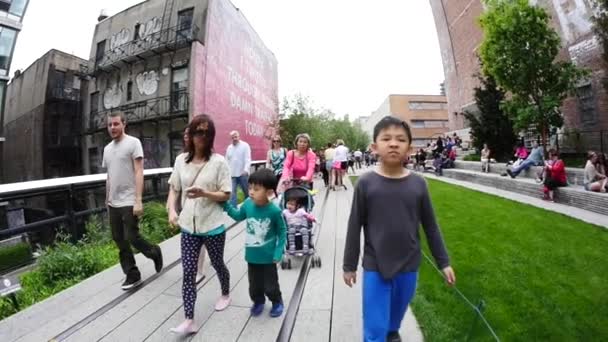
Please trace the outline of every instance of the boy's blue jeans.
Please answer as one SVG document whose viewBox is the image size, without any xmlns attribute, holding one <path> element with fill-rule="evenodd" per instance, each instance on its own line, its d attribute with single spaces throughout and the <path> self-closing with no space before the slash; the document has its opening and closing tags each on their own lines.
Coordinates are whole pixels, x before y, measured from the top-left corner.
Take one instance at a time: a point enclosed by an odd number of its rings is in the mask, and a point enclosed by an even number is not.
<svg viewBox="0 0 608 342">
<path fill-rule="evenodd" d="M 371 271 L 364 271 L 363 278 L 363 336 L 365 342 L 385 342 L 389 332 L 398 332 L 407 309 L 408 305 L 413 297 L 415 292 L 418 272 L 400 273 L 390 280 L 385 280 L 379 272 Z"/>
</svg>

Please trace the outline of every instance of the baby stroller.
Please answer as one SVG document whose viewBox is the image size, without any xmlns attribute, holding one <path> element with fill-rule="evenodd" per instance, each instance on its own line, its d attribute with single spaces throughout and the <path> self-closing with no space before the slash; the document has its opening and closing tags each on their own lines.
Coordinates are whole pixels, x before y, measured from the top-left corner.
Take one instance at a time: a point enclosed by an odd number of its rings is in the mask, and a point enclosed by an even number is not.
<svg viewBox="0 0 608 342">
<path fill-rule="evenodd" d="M 297 230 L 295 234 L 295 250 L 291 251 L 286 244 L 286 246 L 281 265 L 281 269 L 292 269 L 292 264 L 291 259 L 294 257 L 303 257 L 309 255 L 311 256 L 311 263 L 312 267 L 321 267 L 321 259 L 319 256 L 315 256 L 316 251 L 314 247 L 313 241 L 317 231 L 317 226 L 315 223 L 307 221 L 307 227 L 309 234 L 308 253 L 305 253 L 303 246 L 302 234 Z M 311 213 L 314 207 L 314 199 L 308 187 L 300 181 L 291 181 L 291 184 L 280 197 L 279 202 L 280 209 L 286 209 L 288 200 L 295 198 L 298 202 L 299 206 L 304 209 L 307 213 Z"/>
</svg>

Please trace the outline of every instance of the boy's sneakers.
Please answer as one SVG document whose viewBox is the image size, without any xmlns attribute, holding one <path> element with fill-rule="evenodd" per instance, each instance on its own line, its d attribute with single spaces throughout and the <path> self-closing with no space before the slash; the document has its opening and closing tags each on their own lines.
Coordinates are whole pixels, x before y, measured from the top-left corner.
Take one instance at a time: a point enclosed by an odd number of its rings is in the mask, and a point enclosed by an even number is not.
<svg viewBox="0 0 608 342">
<path fill-rule="evenodd" d="M 515 176 L 511 170 L 508 170 L 506 171 L 508 175 L 512 178 L 515 178 Z"/>
<path fill-rule="evenodd" d="M 254 303 L 250 310 L 251 316 L 258 316 L 263 312 L 264 308 L 264 303 Z"/>
<path fill-rule="evenodd" d="M 397 332 L 390 332 L 388 333 L 386 341 L 389 342 L 400 342 L 402 341 L 399 333 Z"/>
<path fill-rule="evenodd" d="M 131 275 L 127 275 L 126 279 L 122 285 L 121 288 L 124 290 L 128 290 L 133 288 L 141 284 L 141 276 L 139 275 L 135 276 Z"/>
<path fill-rule="evenodd" d="M 278 317 L 282 315 L 284 308 L 283 303 L 279 302 L 280 303 L 274 303 L 270 311 L 270 316 L 273 317 Z"/>
</svg>

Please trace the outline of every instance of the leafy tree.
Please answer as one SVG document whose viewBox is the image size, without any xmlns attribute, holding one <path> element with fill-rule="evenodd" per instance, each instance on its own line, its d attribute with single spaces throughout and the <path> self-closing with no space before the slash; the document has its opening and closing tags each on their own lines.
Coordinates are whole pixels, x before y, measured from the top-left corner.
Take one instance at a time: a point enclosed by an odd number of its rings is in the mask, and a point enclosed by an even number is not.
<svg viewBox="0 0 608 342">
<path fill-rule="evenodd" d="M 289 98 L 284 98 L 281 107 L 280 134 L 285 146 L 289 148 L 293 148 L 294 139 L 298 134 L 305 133 L 311 135 L 312 145 L 313 149 L 320 149 L 326 146 L 330 142 L 334 142 L 338 139 L 343 139 L 348 147 L 352 149 L 365 149 L 369 143 L 369 137 L 358 125 L 354 125 L 349 119 L 348 115 L 341 119 L 335 119 L 336 115 L 331 110 L 325 109 L 315 108 L 310 99 L 299 94 Z"/>
<path fill-rule="evenodd" d="M 485 35 L 480 50 L 484 74 L 492 76 L 500 87 L 508 92 L 509 96 L 503 101 L 503 107 L 512 117 L 517 128 L 523 130 L 532 129 L 542 137 L 543 144 L 546 144 L 548 134 L 551 127 L 560 127 L 564 124 L 560 106 L 569 93 L 575 89 L 576 84 L 586 73 L 569 62 L 556 60 L 560 47 L 560 38 L 550 25 L 549 16 L 543 8 L 529 4 L 528 0 L 486 0 L 487 10 L 480 18 L 480 23 Z"/>
<path fill-rule="evenodd" d="M 500 160 L 505 159 L 512 154 L 512 149 L 517 139 L 513 129 L 513 122 L 505 112 L 501 109 L 501 104 L 505 97 L 505 93 L 496 84 L 495 80 L 491 77 L 484 77 L 479 75 L 480 85 L 474 89 L 475 98 L 479 113 L 464 112 L 464 114 L 470 125 L 473 142 L 474 147 L 481 151 L 483 144 L 487 143 L 492 153 L 492 157 Z"/>
</svg>

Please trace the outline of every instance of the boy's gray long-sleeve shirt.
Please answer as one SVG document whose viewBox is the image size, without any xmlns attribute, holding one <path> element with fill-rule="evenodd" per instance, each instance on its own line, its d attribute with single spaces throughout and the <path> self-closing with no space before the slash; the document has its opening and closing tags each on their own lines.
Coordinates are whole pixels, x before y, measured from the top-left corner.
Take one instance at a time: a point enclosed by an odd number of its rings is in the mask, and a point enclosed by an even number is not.
<svg viewBox="0 0 608 342">
<path fill-rule="evenodd" d="M 377 271 L 386 279 L 393 279 L 398 273 L 417 271 L 421 260 L 420 238 L 418 228 L 422 225 L 433 256 L 440 270 L 449 265 L 449 258 L 435 217 L 426 182 L 421 176 L 414 174 L 398 179 L 387 178 L 374 172 L 370 172 L 360 177 L 355 190 L 348 226 L 343 264 L 343 271 L 348 272 L 355 272 L 359 263 L 361 227 L 364 231 L 364 245 L 363 268 L 368 271 Z"/>
</svg>

